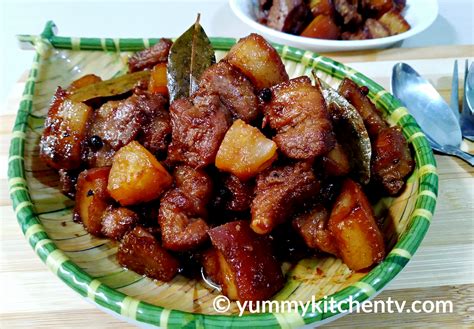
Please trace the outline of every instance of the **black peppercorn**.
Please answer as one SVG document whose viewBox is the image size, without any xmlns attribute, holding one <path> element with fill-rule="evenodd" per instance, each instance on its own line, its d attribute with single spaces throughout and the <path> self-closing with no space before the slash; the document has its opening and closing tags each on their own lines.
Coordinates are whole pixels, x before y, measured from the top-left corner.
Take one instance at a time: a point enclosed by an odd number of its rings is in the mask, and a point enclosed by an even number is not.
<svg viewBox="0 0 474 329">
<path fill-rule="evenodd" d="M 96 151 L 102 148 L 103 147 L 103 143 L 102 139 L 98 136 L 96 135 L 94 135 L 89 138 L 89 144 L 92 149 L 92 150 Z"/>
<path fill-rule="evenodd" d="M 259 98 L 264 102 L 268 102 L 271 101 L 272 97 L 272 92 L 269 88 L 265 88 L 261 90 L 259 94 Z"/>
<path fill-rule="evenodd" d="M 364 86 L 362 86 L 359 88 L 360 92 L 364 95 L 366 95 L 370 92 L 369 91 L 368 87 Z"/>
</svg>

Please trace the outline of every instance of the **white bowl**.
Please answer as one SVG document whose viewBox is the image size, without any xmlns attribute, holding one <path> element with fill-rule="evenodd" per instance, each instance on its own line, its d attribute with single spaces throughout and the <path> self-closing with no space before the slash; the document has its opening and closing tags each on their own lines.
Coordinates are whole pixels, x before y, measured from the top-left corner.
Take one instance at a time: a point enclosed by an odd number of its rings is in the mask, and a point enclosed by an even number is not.
<svg viewBox="0 0 474 329">
<path fill-rule="evenodd" d="M 272 41 L 287 45 L 320 52 L 325 51 L 345 51 L 369 49 L 380 48 L 385 48 L 398 42 L 415 35 L 423 31 L 433 23 L 438 15 L 438 5 L 437 0 L 408 0 L 403 15 L 411 26 L 409 30 L 403 33 L 389 37 L 366 40 L 329 40 L 303 37 L 281 32 L 270 28 L 257 22 L 254 10 L 254 2 L 257 0 L 229 0 L 230 6 L 237 17 L 252 28 L 256 30 L 256 32 L 265 36 Z"/>
</svg>

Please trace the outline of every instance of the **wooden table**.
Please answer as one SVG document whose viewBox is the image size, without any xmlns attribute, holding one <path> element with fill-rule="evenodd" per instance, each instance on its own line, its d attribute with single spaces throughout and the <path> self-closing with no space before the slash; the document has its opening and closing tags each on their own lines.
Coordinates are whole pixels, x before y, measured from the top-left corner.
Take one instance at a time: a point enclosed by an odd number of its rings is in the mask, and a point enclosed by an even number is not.
<svg viewBox="0 0 474 329">
<path fill-rule="evenodd" d="M 439 195 L 437 207 L 430 229 L 416 254 L 399 276 L 376 298 L 385 300 L 389 298 L 410 303 L 415 300 L 451 300 L 454 304 L 454 312 L 449 314 L 350 314 L 334 322 L 326 327 L 422 327 L 439 325 L 443 327 L 474 327 L 474 189 L 473 168 L 456 158 L 437 155 L 439 178 Z M 49 328 L 53 327 L 84 328 L 132 328 L 133 326 L 99 310 L 76 294 L 51 273 L 31 249 L 22 235 L 11 207 L 7 186 L 7 168 L 10 133 L 23 87 L 24 76 L 17 84 L 5 107 L 0 112 L 0 279 L 0 328 Z M 410 64 L 431 81 L 444 97 L 449 98 L 453 59 L 474 59 L 474 45 L 465 46 L 410 49 L 391 49 L 380 51 L 329 54 L 335 59 L 349 64 L 389 89 L 390 85 L 391 68 L 395 62 L 404 61 Z M 463 147 L 471 148 L 472 144 Z"/>
</svg>

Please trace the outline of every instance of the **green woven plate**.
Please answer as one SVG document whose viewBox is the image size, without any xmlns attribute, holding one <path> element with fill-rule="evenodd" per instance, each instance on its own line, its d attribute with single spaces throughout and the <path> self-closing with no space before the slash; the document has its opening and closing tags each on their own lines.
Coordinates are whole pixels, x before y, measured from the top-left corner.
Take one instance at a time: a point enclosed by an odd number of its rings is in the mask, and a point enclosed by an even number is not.
<svg viewBox="0 0 474 329">
<path fill-rule="evenodd" d="M 59 192 L 57 175 L 38 159 L 38 143 L 50 100 L 57 86 L 65 86 L 84 74 L 94 73 L 105 79 L 121 74 L 126 70 L 125 59 L 130 52 L 140 50 L 155 43 L 158 39 L 112 39 L 59 37 L 53 33 L 54 23 L 48 22 L 41 36 L 19 36 L 20 41 L 33 45 L 36 52 L 20 104 L 11 142 L 9 164 L 9 186 L 14 209 L 24 235 L 41 260 L 62 280 L 82 296 L 89 299 L 105 309 L 139 322 L 165 327 L 238 327 L 253 328 L 264 327 L 287 328 L 332 321 L 338 314 L 331 313 L 280 313 L 246 314 L 239 318 L 236 304 L 225 314 L 217 314 L 211 304 L 218 293 L 207 290 L 201 283 L 178 276 L 169 283 L 157 282 L 122 269 L 115 260 L 116 242 L 89 236 L 80 225 L 73 223 L 71 214 L 73 203 Z M 389 122 L 401 126 L 415 153 L 416 169 L 409 179 L 405 192 L 397 198 L 386 198 L 375 206 L 376 213 L 385 215 L 383 229 L 390 251 L 384 261 L 367 273 L 352 273 L 341 261 L 330 257 L 305 259 L 288 273 L 286 286 L 273 298 L 305 301 L 331 295 L 337 301 L 350 299 L 361 301 L 371 298 L 396 276 L 411 258 L 422 240 L 429 226 L 436 203 L 438 179 L 432 151 L 415 121 L 395 98 L 370 79 L 342 64 L 308 51 L 280 45 L 274 45 L 282 57 L 290 77 L 309 75 L 313 67 L 322 79 L 335 87 L 346 75 L 359 84 L 369 86 L 369 96 L 383 112 Z M 211 38 L 219 60 L 237 40 L 227 38 Z"/>
</svg>

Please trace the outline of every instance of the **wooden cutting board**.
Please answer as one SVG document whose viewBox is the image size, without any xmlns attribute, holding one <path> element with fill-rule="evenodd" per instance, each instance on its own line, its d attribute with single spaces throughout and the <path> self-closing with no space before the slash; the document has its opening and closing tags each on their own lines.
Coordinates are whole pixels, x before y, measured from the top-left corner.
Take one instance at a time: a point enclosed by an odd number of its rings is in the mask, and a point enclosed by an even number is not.
<svg viewBox="0 0 474 329">
<path fill-rule="evenodd" d="M 452 157 L 437 155 L 439 182 L 439 195 L 437 207 L 428 233 L 414 257 L 398 277 L 375 299 L 384 300 L 390 297 L 401 302 L 405 300 L 408 304 L 416 300 L 451 300 L 454 304 L 454 312 L 446 314 L 407 313 L 399 314 L 350 314 L 325 326 L 346 328 L 435 326 L 450 327 L 472 327 L 474 323 L 474 223 L 474 169 L 464 162 Z M 52 274 L 29 247 L 18 226 L 12 209 L 8 192 L 7 176 L 8 154 L 11 132 L 26 75 L 15 85 L 7 102 L 0 110 L 0 293 L 2 297 L 0 303 L 0 327 L 5 328 L 86 328 L 133 328 L 134 326 L 101 311 L 84 300 Z M 403 49 L 397 48 L 379 51 L 362 51 L 358 52 L 325 54 L 352 67 L 370 77 L 389 90 L 392 66 L 401 60 L 411 65 L 432 83 L 445 98 L 449 100 L 453 63 L 454 59 L 459 59 L 459 76 L 463 77 L 464 59 L 474 60 L 474 45 Z M 462 148 L 474 150 L 473 143 L 464 143 Z"/>
</svg>

